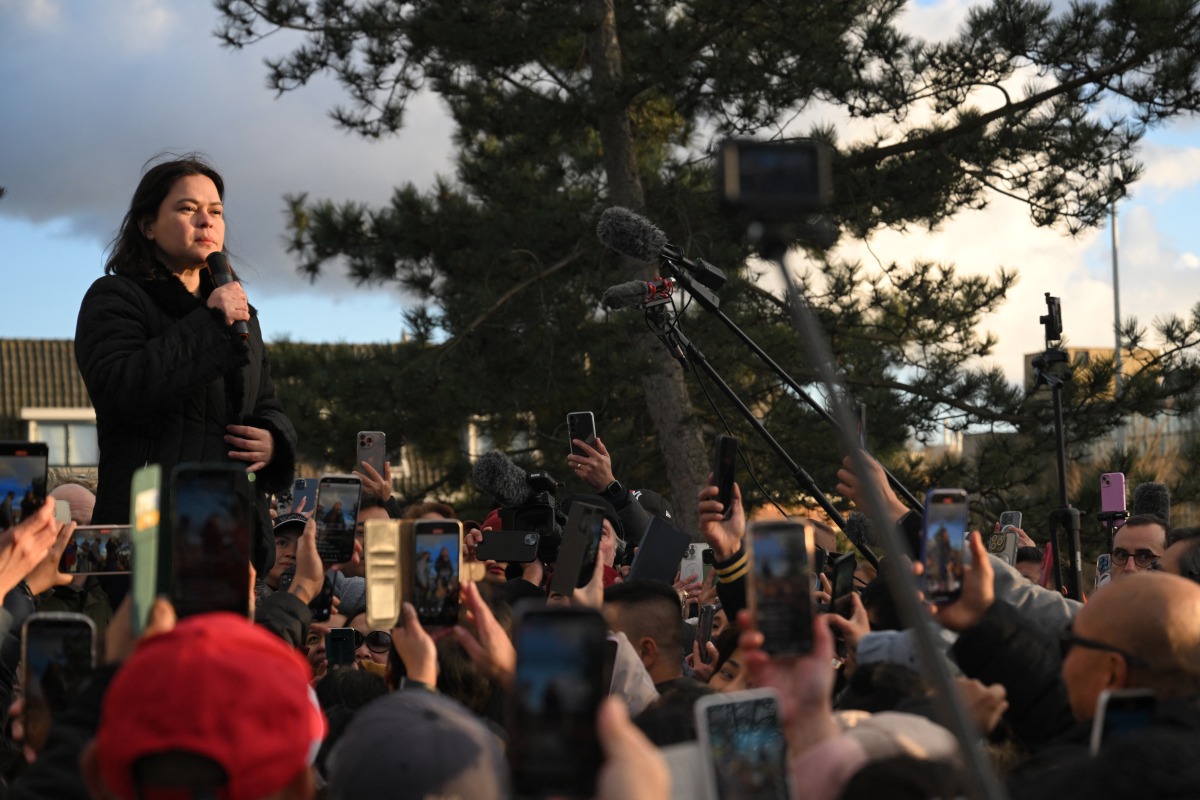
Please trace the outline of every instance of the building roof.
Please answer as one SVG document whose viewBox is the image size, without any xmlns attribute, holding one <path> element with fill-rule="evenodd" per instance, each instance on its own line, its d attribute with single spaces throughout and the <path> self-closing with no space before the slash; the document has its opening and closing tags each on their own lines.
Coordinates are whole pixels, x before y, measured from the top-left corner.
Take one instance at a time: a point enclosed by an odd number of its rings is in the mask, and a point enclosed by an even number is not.
<svg viewBox="0 0 1200 800">
<path fill-rule="evenodd" d="M 0 339 L 0 420 L 18 419 L 22 408 L 69 408 L 92 407 L 85 385 L 76 365 L 72 340 L 24 339 Z"/>
</svg>

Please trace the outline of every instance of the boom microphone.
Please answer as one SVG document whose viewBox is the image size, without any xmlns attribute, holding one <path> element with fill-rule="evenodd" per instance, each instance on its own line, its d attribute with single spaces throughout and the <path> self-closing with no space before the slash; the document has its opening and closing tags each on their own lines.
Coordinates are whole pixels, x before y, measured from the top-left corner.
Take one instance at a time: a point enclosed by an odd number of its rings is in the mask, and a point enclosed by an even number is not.
<svg viewBox="0 0 1200 800">
<path fill-rule="evenodd" d="M 646 262 L 658 260 L 687 269 L 700 284 L 714 291 L 719 290 L 727 280 L 723 270 L 701 259 L 694 262 L 684 257 L 682 248 L 669 244 L 665 234 L 648 220 L 623 207 L 611 207 L 603 212 L 597 227 L 597 237 L 606 247 L 633 259 Z"/>
<path fill-rule="evenodd" d="M 847 514 L 845 532 L 852 543 L 872 547 L 876 545 L 876 539 L 872 524 L 869 517 L 861 512 L 855 511 Z"/>
<path fill-rule="evenodd" d="M 669 278 L 657 277 L 651 281 L 632 281 L 611 287 L 604 292 L 601 301 L 602 305 L 612 310 L 622 309 L 632 307 L 641 307 L 670 298 L 676 284 Z"/>
<path fill-rule="evenodd" d="M 1170 498 L 1168 489 L 1164 484 L 1156 482 L 1141 483 L 1135 488 L 1133 496 L 1131 515 L 1152 515 L 1162 520 L 1163 524 L 1169 528 L 1170 520 Z"/>
<path fill-rule="evenodd" d="M 235 281 L 224 253 L 216 251 L 209 254 L 206 259 L 214 285 L 219 288 Z M 249 331 L 247 322 L 243 320 L 233 322 L 232 329 L 243 340 L 248 339 Z"/>
<path fill-rule="evenodd" d="M 494 498 L 507 506 L 517 506 L 523 504 L 532 494 L 527 473 L 503 453 L 494 450 L 483 454 L 477 460 L 472 469 L 472 482 L 476 489 Z"/>
</svg>

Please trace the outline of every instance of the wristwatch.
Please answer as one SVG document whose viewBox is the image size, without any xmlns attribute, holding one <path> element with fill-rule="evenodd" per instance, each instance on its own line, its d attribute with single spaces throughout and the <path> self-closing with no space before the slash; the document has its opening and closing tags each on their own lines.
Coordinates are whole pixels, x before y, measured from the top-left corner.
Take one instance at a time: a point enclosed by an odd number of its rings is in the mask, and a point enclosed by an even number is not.
<svg viewBox="0 0 1200 800">
<path fill-rule="evenodd" d="M 626 490 L 619 481 L 614 479 L 608 485 L 603 491 L 599 493 L 605 499 L 614 504 L 623 496 Z"/>
</svg>

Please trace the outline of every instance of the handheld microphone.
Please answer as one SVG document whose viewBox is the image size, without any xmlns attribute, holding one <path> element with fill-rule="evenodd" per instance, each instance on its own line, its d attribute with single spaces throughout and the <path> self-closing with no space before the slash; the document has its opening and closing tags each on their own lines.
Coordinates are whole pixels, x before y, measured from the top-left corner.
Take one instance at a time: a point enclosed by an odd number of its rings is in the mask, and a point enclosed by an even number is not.
<svg viewBox="0 0 1200 800">
<path fill-rule="evenodd" d="M 607 288 L 602 296 L 601 302 L 607 309 L 615 310 L 633 307 L 643 307 L 654 303 L 666 301 L 674 292 L 675 282 L 669 278 L 656 277 L 651 281 L 632 281 Z"/>
<path fill-rule="evenodd" d="M 1133 496 L 1131 515 L 1151 515 L 1160 519 L 1165 526 L 1169 527 L 1170 521 L 1170 498 L 1168 489 L 1164 484 L 1156 482 L 1141 483 L 1135 488 Z"/>
<path fill-rule="evenodd" d="M 477 460 L 472 469 L 472 482 L 477 490 L 494 498 L 507 506 L 519 506 L 529 499 L 532 493 L 527 473 L 503 453 L 494 450 L 483 454 Z"/>
<path fill-rule="evenodd" d="M 682 248 L 669 243 L 664 233 L 645 218 L 623 207 L 611 207 L 603 212 L 597 227 L 597 235 L 600 242 L 610 249 L 634 259 L 642 261 L 659 260 L 686 268 L 700 284 L 717 292 L 727 280 L 724 271 L 702 259 L 690 260 L 684 257 Z"/>
<path fill-rule="evenodd" d="M 214 284 L 218 288 L 234 281 L 228 262 L 224 254 L 220 252 L 214 252 L 207 255 L 206 259 Z M 249 334 L 248 323 L 242 319 L 233 323 L 232 327 L 234 332 L 243 340 L 247 339 Z"/>
</svg>

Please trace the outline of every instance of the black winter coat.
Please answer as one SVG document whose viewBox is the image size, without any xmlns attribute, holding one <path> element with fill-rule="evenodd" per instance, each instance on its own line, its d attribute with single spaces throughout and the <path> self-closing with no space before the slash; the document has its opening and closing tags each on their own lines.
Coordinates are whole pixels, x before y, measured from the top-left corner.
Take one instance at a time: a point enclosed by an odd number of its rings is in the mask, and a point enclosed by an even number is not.
<svg viewBox="0 0 1200 800">
<path fill-rule="evenodd" d="M 289 487 L 294 471 L 296 433 L 276 397 L 257 318 L 252 309 L 248 339 L 243 341 L 226 326 L 220 312 L 205 306 L 213 287 L 206 270 L 201 273 L 201 297 L 193 296 L 178 278 L 162 269 L 153 279 L 141 280 L 112 275 L 97 279 L 83 298 L 74 343 L 77 363 L 96 411 L 99 448 L 99 483 L 93 519 L 96 524 L 128 524 L 132 474 L 146 464 L 161 464 L 165 483 L 175 465 L 186 462 L 229 463 L 225 425 L 242 424 L 270 430 L 275 443 L 272 461 L 257 473 L 258 512 L 251 548 L 252 562 L 262 575 L 275 559 L 265 496 Z"/>
</svg>

